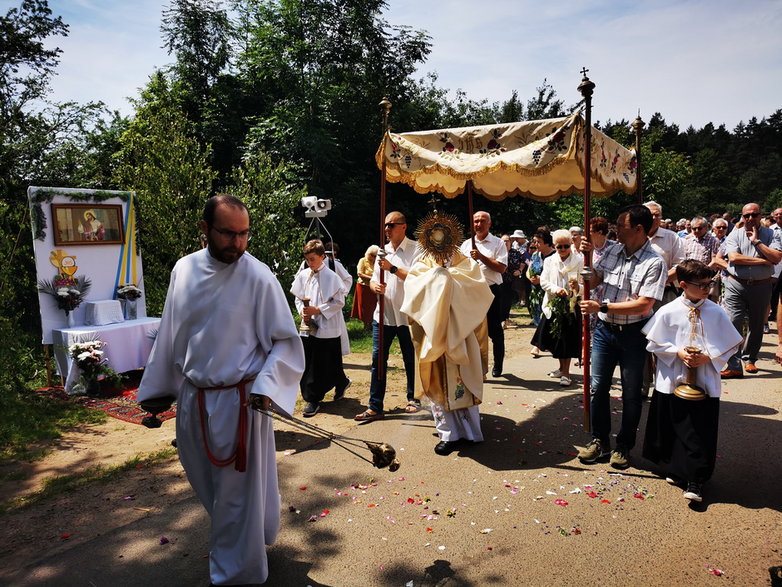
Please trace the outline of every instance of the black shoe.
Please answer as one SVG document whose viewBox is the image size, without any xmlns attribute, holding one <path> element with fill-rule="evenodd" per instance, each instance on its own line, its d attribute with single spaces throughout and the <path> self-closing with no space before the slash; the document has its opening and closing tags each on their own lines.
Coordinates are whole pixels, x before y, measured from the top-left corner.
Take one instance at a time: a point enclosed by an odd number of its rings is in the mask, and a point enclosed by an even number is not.
<svg viewBox="0 0 782 587">
<path fill-rule="evenodd" d="M 689 482 L 685 491 L 683 495 L 684 498 L 692 502 L 702 502 L 702 484 L 694 482 Z"/>
<path fill-rule="evenodd" d="M 315 402 L 307 402 L 303 410 L 302 415 L 305 417 L 311 417 L 315 415 L 319 410 L 319 404 Z"/>
<path fill-rule="evenodd" d="M 345 382 L 335 388 L 334 401 L 341 400 L 344 396 L 347 389 L 352 385 L 352 381 L 348 378 L 346 378 Z"/>
<path fill-rule="evenodd" d="M 502 374 L 502 368 L 495 365 L 492 370 L 492 377 L 500 377 Z"/>
<path fill-rule="evenodd" d="M 445 456 L 450 454 L 459 448 L 462 444 L 462 440 L 458 440 L 454 441 L 442 441 L 437 444 L 434 449 L 436 454 Z"/>
</svg>

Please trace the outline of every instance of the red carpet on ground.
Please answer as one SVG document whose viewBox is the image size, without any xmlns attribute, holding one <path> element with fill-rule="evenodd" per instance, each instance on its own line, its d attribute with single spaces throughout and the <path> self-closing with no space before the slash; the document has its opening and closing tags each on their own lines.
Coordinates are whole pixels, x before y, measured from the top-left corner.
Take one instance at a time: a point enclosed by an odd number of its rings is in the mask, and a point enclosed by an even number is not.
<svg viewBox="0 0 782 587">
<path fill-rule="evenodd" d="M 67 394 L 62 387 L 57 386 L 38 389 L 34 390 L 35 393 L 59 400 L 77 402 L 87 407 L 101 410 L 110 416 L 130 423 L 141 424 L 142 419 L 151 415 L 139 408 L 136 398 L 138 380 L 131 376 L 127 382 L 119 389 L 108 390 L 99 397 L 79 396 L 72 396 Z M 162 421 L 176 417 L 176 403 L 170 409 L 156 416 Z"/>
</svg>

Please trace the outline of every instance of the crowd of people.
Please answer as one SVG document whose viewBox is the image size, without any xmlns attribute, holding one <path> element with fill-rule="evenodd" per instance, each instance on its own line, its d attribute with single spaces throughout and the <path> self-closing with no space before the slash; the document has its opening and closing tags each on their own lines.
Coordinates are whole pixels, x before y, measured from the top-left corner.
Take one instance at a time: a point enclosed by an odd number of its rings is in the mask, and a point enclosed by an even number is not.
<svg viewBox="0 0 782 587">
<path fill-rule="evenodd" d="M 583 359 L 582 314 L 591 333 L 591 439 L 577 457 L 586 464 L 608 461 L 613 468 L 627 469 L 635 443 L 650 364 L 654 365 L 653 390 L 642 454 L 673 482 L 682 484 L 686 500 L 702 501 L 702 485 L 710 479 L 715 465 L 721 380 L 755 373 L 759 347 L 773 307 L 782 321 L 778 279 L 782 263 L 782 208 L 772 212 L 773 225 L 766 226 L 756 203 L 745 205 L 739 218 L 697 216 L 675 228 L 655 202 L 625 207 L 614 222 L 602 217 L 590 219 L 588 239 L 579 226 L 555 230 L 539 226 L 529 241 L 523 230 L 495 237 L 489 212 L 474 213 L 470 238 L 458 238 L 461 228 L 447 217 L 430 214 L 411 240 L 405 215 L 395 210 L 385 217 L 385 244 L 368 248 L 357 267 L 358 280 L 350 313 L 372 331 L 373 347 L 368 405 L 354 420 L 364 425 L 384 418 L 389 348 L 398 339 L 406 376 L 406 413 L 418 412 L 423 397 L 428 398 L 438 438 L 434 453 L 446 456 L 466 444 L 483 442 L 479 410 L 490 362 L 492 379 L 505 375 L 505 334 L 513 303 L 527 304 L 535 329 L 531 342 L 533 357 L 548 351 L 559 363 L 549 374 L 563 387 L 572 386 L 571 367 Z M 303 417 L 314 417 L 328 391 L 339 401 L 351 384 L 343 369 L 343 356 L 350 352 L 343 310 L 354 281 L 338 258 L 338 245 L 310 239 L 301 250 L 304 261 L 290 288 L 302 323 L 297 330 L 282 288 L 270 269 L 246 252 L 251 223 L 246 206 L 232 195 L 219 195 L 207 201 L 200 226 L 207 247 L 180 260 L 173 271 L 159 332 L 137 395 L 140 402 L 168 398 L 178 400 L 176 427 L 180 458 L 194 490 L 210 515 L 210 576 L 213 584 L 263 583 L 269 574 L 263 545 L 273 543 L 279 524 L 280 508 L 271 421 L 264 409 L 292 415 L 299 391 L 304 400 Z M 623 407 L 613 449 L 609 390 L 617 364 L 620 369 Z M 776 358 L 782 362 L 782 335 Z"/>
</svg>

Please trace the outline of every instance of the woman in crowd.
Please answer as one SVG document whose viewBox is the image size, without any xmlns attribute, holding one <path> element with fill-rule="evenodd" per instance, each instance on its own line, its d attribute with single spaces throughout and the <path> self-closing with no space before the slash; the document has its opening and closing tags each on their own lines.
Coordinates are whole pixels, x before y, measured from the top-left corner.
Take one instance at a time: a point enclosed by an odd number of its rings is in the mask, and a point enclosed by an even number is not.
<svg viewBox="0 0 782 587">
<path fill-rule="evenodd" d="M 544 227 L 540 227 L 533 235 L 532 244 L 536 249 L 531 258 L 527 271 L 527 276 L 531 285 L 530 291 L 528 297 L 528 308 L 534 324 L 538 326 L 541 320 L 541 305 L 543 301 L 544 293 L 541 287 L 540 278 L 543 268 L 543 260 L 554 253 L 553 242 L 550 232 Z M 532 357 L 538 357 L 541 351 L 534 345 L 531 350 Z"/>
<path fill-rule="evenodd" d="M 579 358 L 581 349 L 581 319 L 578 303 L 580 291 L 579 279 L 583 264 L 583 257 L 572 250 L 573 241 L 570 232 L 566 230 L 557 230 L 551 235 L 557 255 L 551 255 L 544 260 L 542 273 L 539 278 L 540 286 L 545 293 L 542 306 L 542 317 L 531 343 L 540 349 L 550 351 L 553 357 L 559 359 L 559 368 L 547 374 L 551 377 L 558 378 L 562 387 L 571 385 L 570 372 L 571 358 Z"/>
<path fill-rule="evenodd" d="M 357 280 L 350 317 L 359 319 L 363 322 L 365 330 L 371 330 L 374 310 L 377 302 L 377 295 L 371 292 L 369 284 L 373 274 L 373 270 L 377 255 L 379 249 L 377 245 L 371 245 L 366 251 L 364 256 L 359 261 L 357 267 Z"/>
<path fill-rule="evenodd" d="M 507 234 L 503 234 L 501 238 L 505 244 L 508 251 L 508 263 L 505 271 L 502 275 L 502 282 L 501 286 L 503 306 L 502 307 L 502 324 L 504 329 L 510 325 L 510 310 L 517 295 L 514 289 L 515 282 L 521 277 L 522 254 L 520 250 L 512 247 L 511 237 Z"/>
</svg>

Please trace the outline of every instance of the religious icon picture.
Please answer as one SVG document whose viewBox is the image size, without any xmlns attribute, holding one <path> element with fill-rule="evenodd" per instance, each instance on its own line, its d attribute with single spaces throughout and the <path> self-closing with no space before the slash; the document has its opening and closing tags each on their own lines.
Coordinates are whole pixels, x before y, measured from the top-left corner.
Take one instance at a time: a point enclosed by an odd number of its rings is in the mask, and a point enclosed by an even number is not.
<svg viewBox="0 0 782 587">
<path fill-rule="evenodd" d="M 52 204 L 52 213 L 54 228 L 54 241 L 56 246 L 71 245 L 123 244 L 124 240 L 121 205 L 85 204 Z"/>
</svg>

